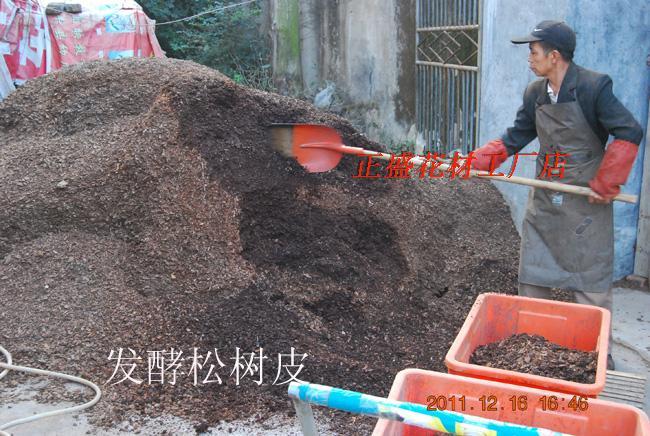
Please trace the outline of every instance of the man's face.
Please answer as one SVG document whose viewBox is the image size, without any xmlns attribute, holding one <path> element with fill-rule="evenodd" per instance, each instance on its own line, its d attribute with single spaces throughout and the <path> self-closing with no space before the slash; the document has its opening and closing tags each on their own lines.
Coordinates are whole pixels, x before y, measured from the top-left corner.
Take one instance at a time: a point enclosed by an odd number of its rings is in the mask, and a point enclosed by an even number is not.
<svg viewBox="0 0 650 436">
<path fill-rule="evenodd" d="M 555 53 L 553 50 L 547 54 L 544 53 L 544 50 L 539 42 L 533 42 L 529 44 L 529 50 L 530 48 L 528 59 L 530 69 L 539 77 L 546 77 L 553 69 L 555 63 Z"/>
</svg>

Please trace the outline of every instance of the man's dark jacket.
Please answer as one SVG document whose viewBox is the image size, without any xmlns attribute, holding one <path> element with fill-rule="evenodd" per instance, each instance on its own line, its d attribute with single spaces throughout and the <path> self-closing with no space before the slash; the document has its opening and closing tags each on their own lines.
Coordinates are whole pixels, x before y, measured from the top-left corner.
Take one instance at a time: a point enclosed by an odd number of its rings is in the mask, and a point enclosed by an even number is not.
<svg viewBox="0 0 650 436">
<path fill-rule="evenodd" d="M 616 139 L 628 141 L 639 145 L 643 136 L 643 130 L 629 111 L 624 107 L 614 95 L 612 89 L 613 85 L 611 78 L 607 75 L 588 70 L 577 65 L 572 62 L 569 67 L 562 83 L 558 96 L 558 103 L 572 102 L 577 99 L 588 123 L 601 142 L 603 149 L 610 134 Z M 529 84 L 525 92 L 522 105 L 518 110 L 514 126 L 507 129 L 502 138 L 509 155 L 516 153 L 537 137 L 535 122 L 535 110 L 540 105 L 552 103 L 547 92 L 548 79 L 541 79 Z"/>
</svg>

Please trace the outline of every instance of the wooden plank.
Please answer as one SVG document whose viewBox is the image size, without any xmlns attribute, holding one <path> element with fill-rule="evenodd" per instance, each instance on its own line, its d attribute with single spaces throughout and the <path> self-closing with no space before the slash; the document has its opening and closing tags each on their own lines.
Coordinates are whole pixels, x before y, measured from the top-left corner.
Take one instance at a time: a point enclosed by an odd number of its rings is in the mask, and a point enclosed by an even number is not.
<svg viewBox="0 0 650 436">
<path fill-rule="evenodd" d="M 644 409 L 643 410 L 644 405 L 640 403 L 628 402 L 628 401 L 611 398 L 603 398 L 603 400 L 608 401 L 614 402 L 615 403 L 628 405 L 634 407 L 643 411 Z"/>
<path fill-rule="evenodd" d="M 646 382 L 647 378 L 646 376 L 630 373 L 622 372 L 620 371 L 608 370 L 606 374 L 607 379 L 612 378 L 621 378 L 626 380 L 629 379 L 634 379 L 643 380 L 644 384 Z"/>
<path fill-rule="evenodd" d="M 624 402 L 630 404 L 639 404 L 643 406 L 644 402 L 637 399 L 631 399 L 623 395 L 601 395 L 598 399 L 619 402 Z"/>
<path fill-rule="evenodd" d="M 603 392 L 628 394 L 632 397 L 634 397 L 642 399 L 645 397 L 645 389 L 643 392 L 633 391 L 630 390 L 626 388 L 618 387 L 606 387 L 603 391 Z"/>
<path fill-rule="evenodd" d="M 609 396 L 618 396 L 621 398 L 627 399 L 631 401 L 638 401 L 643 402 L 645 397 L 645 394 L 643 394 L 627 392 L 623 390 L 618 390 L 620 391 L 604 391 L 605 394 Z"/>
<path fill-rule="evenodd" d="M 643 409 L 645 402 L 634 399 L 631 399 L 621 395 L 601 395 L 598 399 L 620 403 L 631 404 Z"/>
<path fill-rule="evenodd" d="M 650 110 L 646 126 L 645 151 L 639 212 L 638 230 L 635 257 L 634 274 L 646 278 L 650 277 L 650 135 L 648 131 L 650 128 Z"/>
<path fill-rule="evenodd" d="M 606 388 L 609 386 L 614 387 L 618 387 L 643 390 L 645 389 L 645 383 L 641 382 L 642 381 L 637 381 L 633 384 L 624 380 L 618 379 L 607 379 L 607 384 Z"/>
<path fill-rule="evenodd" d="M 638 408 L 643 409 L 645 405 L 645 400 L 646 394 L 645 389 L 647 380 L 645 376 L 617 371 L 607 371 L 606 384 L 604 390 L 597 398 L 620 403 L 628 404 Z"/>
<path fill-rule="evenodd" d="M 624 392 L 602 392 L 599 398 L 608 397 L 613 398 L 617 398 L 632 402 L 636 402 L 643 403 L 644 401 L 644 397 L 643 395 L 637 396 L 630 396 L 628 393 Z"/>
<path fill-rule="evenodd" d="M 645 389 L 638 388 L 634 388 L 622 386 L 616 386 L 614 387 L 610 386 L 609 388 L 605 388 L 602 392 L 622 392 L 626 393 L 628 392 L 632 394 L 639 395 L 640 395 L 645 398 Z"/>
<path fill-rule="evenodd" d="M 647 381 L 644 377 L 640 377 L 635 375 L 627 376 L 629 377 L 613 375 L 607 373 L 606 378 L 606 383 L 613 382 L 617 382 L 629 384 L 630 383 L 635 383 L 645 385 Z"/>
<path fill-rule="evenodd" d="M 609 393 L 628 393 L 636 395 L 640 395 L 642 399 L 643 398 L 645 397 L 645 390 L 642 390 L 637 388 L 633 389 L 625 387 L 617 387 L 613 388 L 611 387 L 603 390 L 602 392 Z"/>
</svg>

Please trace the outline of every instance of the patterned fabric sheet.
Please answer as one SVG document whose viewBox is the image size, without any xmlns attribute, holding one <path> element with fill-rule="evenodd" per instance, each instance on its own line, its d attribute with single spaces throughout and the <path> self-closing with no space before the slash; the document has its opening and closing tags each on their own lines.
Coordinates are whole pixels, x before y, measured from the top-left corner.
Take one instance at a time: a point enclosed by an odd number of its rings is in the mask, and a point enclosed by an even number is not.
<svg viewBox="0 0 650 436">
<path fill-rule="evenodd" d="M 64 12 L 58 15 L 46 16 L 45 11 L 47 4 L 32 0 L 0 0 L 0 53 L 4 58 L 13 81 L 19 83 L 71 64 L 92 60 L 109 60 L 130 57 L 161 57 L 165 55 L 160 47 L 155 34 L 155 21 L 148 18 L 138 4 L 131 0 L 112 1 L 108 0 L 76 0 L 82 7 L 82 12 L 78 14 Z"/>
</svg>

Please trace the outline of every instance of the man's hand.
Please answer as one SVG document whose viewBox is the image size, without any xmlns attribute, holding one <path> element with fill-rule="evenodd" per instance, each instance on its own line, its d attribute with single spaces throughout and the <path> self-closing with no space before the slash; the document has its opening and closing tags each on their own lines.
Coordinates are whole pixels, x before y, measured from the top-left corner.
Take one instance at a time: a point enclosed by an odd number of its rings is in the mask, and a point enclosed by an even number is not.
<svg viewBox="0 0 650 436">
<path fill-rule="evenodd" d="M 481 171 L 492 171 L 499 167 L 508 157 L 506 148 L 502 140 L 498 139 L 489 142 L 476 150 L 472 153 L 471 166 L 473 169 Z"/>
<path fill-rule="evenodd" d="M 589 201 L 593 203 L 603 203 L 597 198 L 611 200 L 620 193 L 620 186 L 625 183 L 632 168 L 637 153 L 638 145 L 627 141 L 616 139 L 608 146 L 599 168 L 595 176 L 588 184 L 597 196 L 590 196 Z"/>
<path fill-rule="evenodd" d="M 603 197 L 595 192 L 592 191 L 588 198 L 589 203 L 596 204 L 609 204 L 612 200 L 604 197 Z"/>
</svg>

